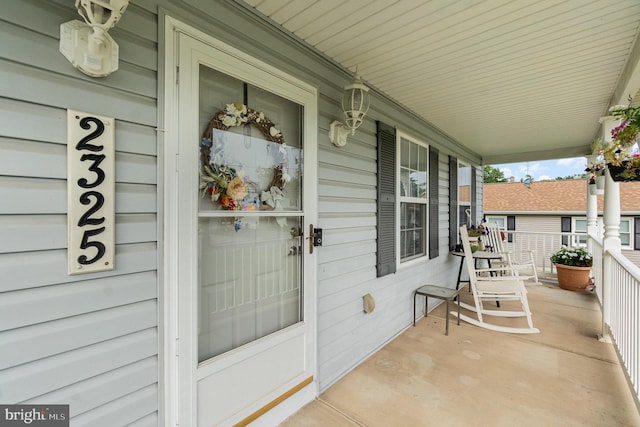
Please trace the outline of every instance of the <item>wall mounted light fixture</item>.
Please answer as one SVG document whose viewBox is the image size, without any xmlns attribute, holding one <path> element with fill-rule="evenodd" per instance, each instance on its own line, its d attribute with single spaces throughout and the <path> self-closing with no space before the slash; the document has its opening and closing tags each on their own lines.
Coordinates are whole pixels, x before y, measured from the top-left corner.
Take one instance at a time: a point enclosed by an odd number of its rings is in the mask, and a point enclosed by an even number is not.
<svg viewBox="0 0 640 427">
<path fill-rule="evenodd" d="M 338 121 L 333 121 L 330 126 L 329 137 L 331 142 L 336 146 L 341 147 L 345 145 L 348 134 L 354 135 L 357 128 L 361 125 L 370 105 L 370 101 L 369 88 L 363 84 L 361 79 L 356 69 L 354 80 L 348 85 L 344 87 L 344 93 L 342 99 L 342 109 L 345 115 L 345 124 Z"/>
<path fill-rule="evenodd" d="M 117 23 L 128 5 L 130 0 L 76 0 L 75 6 L 86 23 L 77 20 L 73 20 L 60 25 L 60 41 L 59 50 L 74 66 L 87 75 L 94 77 L 105 77 L 118 69 L 118 59 L 119 47 L 107 32 Z"/>
</svg>

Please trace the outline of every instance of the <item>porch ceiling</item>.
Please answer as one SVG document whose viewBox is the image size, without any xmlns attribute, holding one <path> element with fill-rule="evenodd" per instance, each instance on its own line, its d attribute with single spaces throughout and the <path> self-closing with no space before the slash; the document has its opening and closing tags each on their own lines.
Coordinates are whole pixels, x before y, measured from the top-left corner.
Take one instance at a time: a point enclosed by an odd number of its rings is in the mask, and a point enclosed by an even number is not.
<svg viewBox="0 0 640 427">
<path fill-rule="evenodd" d="M 366 83 L 408 108 L 483 157 L 485 164 L 577 156 L 590 153 L 589 147 L 599 130 L 598 118 L 607 114 L 608 106 L 627 103 L 640 87 L 640 47 L 637 42 L 640 23 L 640 2 L 636 0 L 535 0 L 513 1 L 506 0 L 432 1 L 404 0 L 243 0 L 249 5 L 353 73 L 356 66 Z"/>
</svg>

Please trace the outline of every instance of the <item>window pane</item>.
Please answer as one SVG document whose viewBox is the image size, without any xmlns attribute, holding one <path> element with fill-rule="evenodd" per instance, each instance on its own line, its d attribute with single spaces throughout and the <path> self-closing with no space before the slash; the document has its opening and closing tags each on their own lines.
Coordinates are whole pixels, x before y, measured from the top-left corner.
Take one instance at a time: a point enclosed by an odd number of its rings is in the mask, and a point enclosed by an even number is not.
<svg viewBox="0 0 640 427">
<path fill-rule="evenodd" d="M 629 233 L 630 225 L 630 221 L 626 220 L 621 220 L 620 223 L 620 233 L 622 234 L 624 233 L 628 234 Z"/>
<path fill-rule="evenodd" d="M 575 232 L 586 232 L 587 230 L 587 220 L 585 219 L 576 219 L 575 222 Z"/>
<path fill-rule="evenodd" d="M 401 156 L 400 165 L 403 167 L 408 168 L 410 165 L 410 160 L 409 162 L 410 154 L 410 141 L 404 138 L 401 138 Z"/>
<path fill-rule="evenodd" d="M 417 203 L 401 203 L 401 217 L 400 221 L 401 227 L 400 235 L 401 245 L 401 259 L 406 260 L 425 255 L 424 245 L 425 235 L 424 225 L 425 221 L 426 205 Z"/>
<path fill-rule="evenodd" d="M 466 165 L 460 164 L 458 170 L 458 185 L 459 203 L 461 204 L 470 205 L 471 201 L 471 167 Z M 460 222 L 464 223 L 463 221 Z"/>
<path fill-rule="evenodd" d="M 410 176 L 411 185 L 411 189 L 410 196 L 418 198 L 426 198 L 427 189 L 426 188 L 427 175 L 426 172 L 412 172 Z"/>
<path fill-rule="evenodd" d="M 427 171 L 428 167 L 428 148 L 426 147 L 422 147 L 421 145 L 419 156 L 418 169 L 422 171 Z"/>
<path fill-rule="evenodd" d="M 488 222 L 497 224 L 499 228 L 499 229 L 503 230 L 507 229 L 505 227 L 505 222 L 504 218 L 497 218 L 489 217 L 487 218 Z"/>
<path fill-rule="evenodd" d="M 400 173 L 400 196 L 402 197 L 406 197 L 410 195 L 411 179 L 409 170 L 404 168 L 401 168 Z"/>
<path fill-rule="evenodd" d="M 303 143 L 302 136 L 303 108 L 298 104 L 201 65 L 200 70 L 200 138 L 192 142 L 199 153 L 197 157 L 201 180 L 193 185 L 201 196 L 198 201 L 198 256 L 197 260 L 198 298 L 197 311 L 198 361 L 201 362 L 302 321 L 303 285 L 302 230 L 302 169 Z M 220 118 L 223 110 L 239 118 L 228 125 Z M 258 123 L 267 124 L 267 118 L 280 133 L 266 132 Z M 230 103 L 244 99 L 247 105 Z M 282 211 L 282 215 L 274 216 L 273 211 Z"/>
<path fill-rule="evenodd" d="M 302 297 L 302 270 L 299 253 L 303 245 L 301 237 L 291 235 L 291 230 L 301 230 L 302 218 L 248 217 L 239 216 L 235 218 L 199 218 L 198 237 L 199 250 L 198 269 L 199 288 L 198 293 L 198 361 L 203 361 L 296 323 L 302 319 L 301 305 Z M 245 226 L 238 233 L 233 229 L 236 221 L 242 221 Z"/>
<path fill-rule="evenodd" d="M 621 243 L 622 246 L 630 246 L 630 235 L 627 233 L 622 233 L 621 231 L 620 235 Z"/>
<path fill-rule="evenodd" d="M 420 147 L 416 144 L 411 144 L 410 148 L 410 152 L 409 167 L 414 170 L 418 170 L 418 162 L 419 156 L 418 152 Z"/>
<path fill-rule="evenodd" d="M 631 244 L 630 225 L 630 221 L 628 220 L 621 220 L 620 223 L 620 233 L 621 245 L 624 246 L 630 246 Z"/>
</svg>

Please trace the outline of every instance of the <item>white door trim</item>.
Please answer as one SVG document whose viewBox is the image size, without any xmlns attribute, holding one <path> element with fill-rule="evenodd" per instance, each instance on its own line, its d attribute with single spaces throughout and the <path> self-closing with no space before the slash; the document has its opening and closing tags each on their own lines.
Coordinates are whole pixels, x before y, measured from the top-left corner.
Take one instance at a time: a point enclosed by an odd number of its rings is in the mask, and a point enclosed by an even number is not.
<svg viewBox="0 0 640 427">
<path fill-rule="evenodd" d="M 164 115 L 163 179 L 164 189 L 163 215 L 164 219 L 163 278 L 163 339 L 162 350 L 164 361 L 163 371 L 164 413 L 162 417 L 166 425 L 196 425 L 196 390 L 191 368 L 186 363 L 181 363 L 179 358 L 192 359 L 196 343 L 179 342 L 186 336 L 185 327 L 178 322 L 179 305 L 186 303 L 180 300 L 178 263 L 179 255 L 178 239 L 180 224 L 177 220 L 178 166 L 178 143 L 180 136 L 178 127 L 179 101 L 178 72 L 178 44 L 181 33 L 222 53 L 225 60 L 214 65 L 228 74 L 260 87 L 264 87 L 264 81 L 268 82 L 268 90 L 304 105 L 305 113 L 304 140 L 304 178 L 306 182 L 317 183 L 317 136 L 318 98 L 317 89 L 282 71 L 173 18 L 166 15 L 164 29 Z M 309 337 L 305 351 L 308 356 L 307 371 L 312 373 L 314 380 L 310 387 L 305 387 L 305 395 L 312 398 L 318 395 L 317 370 L 317 342 L 316 299 L 317 261 L 315 253 L 305 265 L 304 276 L 304 319 Z M 312 185 L 314 191 L 305 191 L 303 203 L 305 210 L 304 231 L 317 222 L 317 185 Z M 300 397 L 286 400 L 292 405 L 301 405 Z M 281 404 L 276 412 L 287 415 Z M 291 331 L 280 331 L 285 335 Z"/>
</svg>

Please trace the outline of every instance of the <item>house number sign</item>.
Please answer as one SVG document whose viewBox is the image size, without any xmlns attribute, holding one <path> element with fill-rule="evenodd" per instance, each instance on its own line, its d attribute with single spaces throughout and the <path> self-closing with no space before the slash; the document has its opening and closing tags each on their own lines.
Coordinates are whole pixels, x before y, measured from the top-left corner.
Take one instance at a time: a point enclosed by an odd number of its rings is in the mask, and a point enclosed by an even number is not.
<svg viewBox="0 0 640 427">
<path fill-rule="evenodd" d="M 68 275 L 80 274 L 114 269 L 115 181 L 114 118 L 95 115 L 72 110 L 67 110 L 67 168 L 68 190 Z"/>
</svg>

